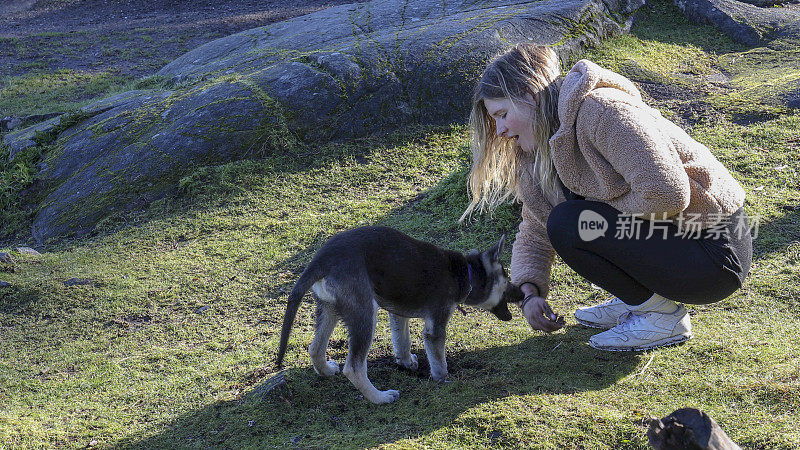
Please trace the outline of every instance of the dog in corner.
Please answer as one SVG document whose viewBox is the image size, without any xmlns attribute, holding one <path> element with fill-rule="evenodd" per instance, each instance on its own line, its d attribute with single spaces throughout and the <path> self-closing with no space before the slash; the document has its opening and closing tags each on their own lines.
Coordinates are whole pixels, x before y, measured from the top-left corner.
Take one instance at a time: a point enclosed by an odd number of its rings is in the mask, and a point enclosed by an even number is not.
<svg viewBox="0 0 800 450">
<path fill-rule="evenodd" d="M 391 403 L 399 398 L 399 390 L 377 390 L 367 376 L 367 356 L 373 339 L 378 307 L 384 308 L 389 314 L 394 352 L 397 364 L 414 371 L 418 368 L 417 357 L 410 352 L 409 318 L 424 318 L 424 345 L 433 380 L 443 381 L 448 375 L 445 353 L 446 326 L 456 306 L 463 303 L 490 311 L 502 321 L 512 320 L 506 303 L 522 301 L 523 292 L 511 283 L 501 261 L 505 235 L 491 249 L 481 252 L 473 250 L 466 254 L 444 249 L 416 239 L 390 227 L 370 226 L 344 231 L 330 238 L 317 253 L 301 275 L 289 296 L 282 328 L 276 366 L 281 367 L 293 323 L 303 296 L 311 288 L 316 304 L 315 336 L 308 349 L 314 369 L 320 376 L 331 376 L 339 372 L 339 365 L 334 361 L 327 360 L 326 352 L 331 333 L 340 319 L 347 326 L 349 338 L 348 351 L 343 373 L 368 400 L 376 404 Z"/>
</svg>

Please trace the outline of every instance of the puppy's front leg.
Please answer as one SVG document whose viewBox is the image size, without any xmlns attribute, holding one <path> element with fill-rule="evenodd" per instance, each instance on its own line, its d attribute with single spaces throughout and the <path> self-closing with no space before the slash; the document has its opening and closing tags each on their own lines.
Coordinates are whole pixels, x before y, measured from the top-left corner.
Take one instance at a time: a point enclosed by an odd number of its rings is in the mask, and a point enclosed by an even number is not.
<svg viewBox="0 0 800 450">
<path fill-rule="evenodd" d="M 425 348 L 431 371 L 431 376 L 434 380 L 441 381 L 445 380 L 448 374 L 445 348 L 446 332 L 446 326 L 451 314 L 441 314 L 430 317 L 427 317 L 424 332 L 424 340 Z"/>
<path fill-rule="evenodd" d="M 411 353 L 411 347 L 409 327 L 409 319 L 405 317 L 401 317 L 390 313 L 389 316 L 392 335 L 392 343 L 397 364 L 411 370 L 418 370 L 418 365 L 417 357 Z"/>
</svg>

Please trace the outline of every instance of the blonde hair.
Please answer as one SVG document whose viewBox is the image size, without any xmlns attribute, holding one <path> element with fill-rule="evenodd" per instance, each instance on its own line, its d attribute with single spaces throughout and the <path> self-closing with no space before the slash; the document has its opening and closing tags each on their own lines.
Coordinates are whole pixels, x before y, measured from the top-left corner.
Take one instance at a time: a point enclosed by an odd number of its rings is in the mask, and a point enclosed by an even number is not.
<svg viewBox="0 0 800 450">
<path fill-rule="evenodd" d="M 557 112 L 561 70 L 559 58 L 551 48 L 521 43 L 496 57 L 488 64 L 474 90 L 469 124 L 471 135 L 472 166 L 468 178 L 468 192 L 472 199 L 459 221 L 470 216 L 476 209 L 480 212 L 491 211 L 512 196 L 516 197 L 517 181 L 522 165 L 532 160 L 537 179 L 547 199 L 557 199 L 561 191 L 560 182 L 550 153 L 549 140 L 560 126 Z M 484 104 L 485 99 L 509 99 L 514 107 L 517 102 L 531 103 L 524 96 L 529 93 L 533 95 L 538 94 L 538 102 L 533 109 L 534 117 L 531 123 L 535 143 L 532 155 L 525 155 L 521 148 L 514 146 L 514 141 L 497 135 L 494 119 L 489 115 Z"/>
</svg>

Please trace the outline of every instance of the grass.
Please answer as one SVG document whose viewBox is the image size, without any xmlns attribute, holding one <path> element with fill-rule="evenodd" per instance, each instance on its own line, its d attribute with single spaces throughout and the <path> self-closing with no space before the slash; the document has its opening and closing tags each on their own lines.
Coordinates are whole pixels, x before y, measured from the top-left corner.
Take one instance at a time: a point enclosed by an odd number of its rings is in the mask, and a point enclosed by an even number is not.
<svg viewBox="0 0 800 450">
<path fill-rule="evenodd" d="M 0 115 L 21 115 L 69 111 L 111 92 L 119 92 L 127 88 L 139 78 L 155 72 L 171 60 L 188 50 L 189 40 L 193 44 L 207 42 L 219 36 L 218 32 L 203 30 L 178 32 L 157 28 L 139 28 L 128 31 L 95 31 L 49 32 L 20 37 L 0 37 L 0 56 L 5 57 L 5 64 L 0 73 Z"/>
<path fill-rule="evenodd" d="M 71 111 L 77 109 L 102 96 L 115 91 L 119 92 L 132 80 L 114 75 L 107 72 L 94 72 L 70 70 L 58 70 L 53 72 L 33 73 L 23 76 L 5 78 L 0 86 L 0 111 L 7 115 L 17 116 Z"/>
<path fill-rule="evenodd" d="M 399 402 L 379 407 L 368 404 L 343 376 L 320 380 L 312 371 L 305 352 L 313 334 L 312 305 L 302 304 L 285 361 L 287 385 L 265 397 L 257 394 L 271 376 L 286 294 L 316 249 L 334 232 L 363 224 L 387 224 L 443 246 L 460 250 L 486 247 L 517 225 L 518 207 L 510 205 L 465 226 L 455 222 L 466 204 L 467 133 L 464 127 L 418 128 L 346 143 L 328 143 L 298 148 L 299 156 L 276 156 L 201 169 L 181 182 L 182 196 L 155 202 L 148 211 L 108 221 L 91 237 L 57 244 L 39 257 L 14 256 L 17 262 L 0 265 L 0 277 L 14 285 L 0 291 L 0 448 L 83 447 L 95 440 L 98 446 L 133 448 L 220 447 L 376 447 L 413 448 L 494 447 L 646 449 L 644 419 L 690 405 L 704 409 L 744 448 L 798 448 L 800 411 L 800 214 L 797 209 L 800 129 L 800 115 L 754 99 L 748 107 L 758 121 L 735 123 L 742 110 L 719 108 L 719 120 L 694 122 L 691 135 L 708 145 L 748 191 L 747 213 L 761 216 L 753 267 L 744 288 L 719 304 L 692 308 L 695 338 L 684 345 L 635 355 L 595 351 L 585 343 L 594 332 L 569 321 L 566 329 L 550 335 L 532 332 L 519 316 L 503 323 L 474 308 L 453 316 L 447 345 L 451 382 L 440 384 L 427 379 L 419 323 L 412 320 L 413 349 L 424 368 L 417 374 L 395 369 L 386 314 L 381 312 L 370 358 L 370 377 L 379 389 L 396 388 L 402 392 Z M 687 24 L 671 5 L 656 3 L 656 10 L 628 35 L 610 40 L 585 56 L 621 72 L 640 66 L 658 82 L 688 79 L 679 87 L 699 94 L 657 104 L 677 119 L 686 105 L 714 102 L 722 94 L 704 87 L 703 75 L 723 70 L 721 61 L 747 51 L 720 37 L 712 28 Z M 552 306 L 564 314 L 605 297 L 559 261 L 553 270 Z M 330 357 L 342 362 L 346 353 L 346 333 L 339 327 L 332 337 Z M 72 278 L 91 278 L 92 285 L 66 287 L 62 281 Z"/>
</svg>

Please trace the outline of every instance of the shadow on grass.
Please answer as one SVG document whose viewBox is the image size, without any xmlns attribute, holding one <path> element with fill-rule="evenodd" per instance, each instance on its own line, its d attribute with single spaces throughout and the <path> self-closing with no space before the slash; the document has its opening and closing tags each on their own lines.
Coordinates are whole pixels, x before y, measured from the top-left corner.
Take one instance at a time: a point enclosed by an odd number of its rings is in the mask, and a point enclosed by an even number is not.
<svg viewBox="0 0 800 450">
<path fill-rule="evenodd" d="M 425 353 L 420 344 L 412 348 L 420 362 L 420 370 L 413 372 L 399 368 L 386 344 L 373 346 L 368 364 L 370 378 L 378 389 L 399 389 L 402 397 L 394 404 L 377 406 L 363 399 L 353 385 L 341 374 L 327 379 L 316 376 L 306 355 L 294 360 L 291 354 L 302 353 L 308 343 L 295 336 L 290 343 L 286 384 L 266 395 L 261 394 L 272 381 L 275 348 L 265 348 L 263 365 L 240 382 L 243 392 L 236 400 L 217 402 L 183 415 L 154 436 L 130 438 L 117 444 L 123 448 L 167 448 L 188 446 L 237 448 L 250 446 L 349 447 L 369 447 L 427 434 L 446 426 L 465 412 L 484 403 L 519 395 L 557 395 L 604 389 L 630 373 L 639 362 L 640 355 L 600 352 L 588 346 L 587 339 L 598 331 L 574 326 L 554 334 L 540 334 L 515 344 L 508 344 L 519 331 L 520 316 L 517 310 L 512 325 L 495 321 L 488 313 L 469 308 L 465 314 L 455 313 L 450 326 L 448 343 L 449 383 L 437 383 L 430 379 Z M 413 236 L 458 251 L 491 246 L 504 231 L 512 233 L 518 222 L 518 208 L 505 207 L 492 219 L 458 226 L 457 219 L 466 204 L 462 171 L 455 170 L 438 184 L 374 222 L 399 228 Z M 329 236 L 319 233 L 307 241 L 308 245 L 276 264 L 274 269 L 280 272 L 288 271 L 297 276 Z M 290 281 L 270 287 L 267 295 L 282 315 L 286 295 L 296 278 Z M 328 354 L 342 365 L 347 353 L 346 340 L 332 339 Z M 475 332 L 489 344 L 472 344 Z M 312 305 L 304 303 L 300 308 L 311 309 Z M 412 320 L 412 337 L 417 322 Z M 524 332 L 531 333 L 524 324 Z"/>
<path fill-rule="evenodd" d="M 400 389 L 401 399 L 392 405 L 374 406 L 363 399 L 349 381 L 341 375 L 326 379 L 318 378 L 305 357 L 290 363 L 295 366 L 286 371 L 287 386 L 262 399 L 248 393 L 257 392 L 272 375 L 268 369 L 257 369 L 245 378 L 229 380 L 241 387 L 242 394 L 235 400 L 215 402 L 188 412 L 158 430 L 156 434 L 134 436 L 118 443 L 123 448 L 221 447 L 225 448 L 290 446 L 309 447 L 357 447 L 374 446 L 429 434 L 463 418 L 465 412 L 481 408 L 482 404 L 520 395 L 560 395 L 605 389 L 631 373 L 640 361 L 640 354 L 600 352 L 586 345 L 587 338 L 598 331 L 574 326 L 552 335 L 539 335 L 510 346 L 504 332 L 510 327 L 480 317 L 468 322 L 483 312 L 471 311 L 468 316 L 455 315 L 451 326 L 479 328 L 448 341 L 451 382 L 442 384 L 429 380 L 423 350 L 417 345 L 413 350 L 420 359 L 422 369 L 416 373 L 398 369 L 386 348 L 373 348 L 369 362 L 369 374 L 378 389 Z M 465 205 L 463 174 L 456 170 L 416 199 L 407 202 L 374 222 L 402 229 L 412 235 L 461 252 L 472 247 L 483 248 L 492 244 L 503 231 L 513 232 L 519 213 L 510 207 L 500 218 L 484 220 L 465 226 L 456 225 L 455 221 Z M 786 230 L 795 230 L 799 212 L 795 211 L 769 223 L 760 224 L 761 236 L 774 236 L 759 255 L 783 249 L 793 238 Z M 276 264 L 276 270 L 290 270 L 297 275 L 329 236 L 321 231 L 306 241 L 306 247 Z M 293 281 L 268 287 L 269 302 L 281 305 Z M 39 293 L 31 291 L 18 296 L 13 307 L 21 311 L 38 302 Z M 340 341 L 331 346 L 330 356 L 342 363 L 346 354 L 346 346 Z M 271 367 L 275 348 L 265 348 L 263 364 Z M 334 159 L 352 157 L 357 161 L 369 152 L 354 155 L 345 152 L 330 156 Z M 477 344 L 465 341 L 464 336 L 486 338 L 489 344 Z M 297 349 L 309 343 L 295 340 L 289 345 Z M 482 429 L 479 424 L 467 424 L 470 429 Z M 308 162 L 309 166 L 318 167 L 318 163 Z"/>
<path fill-rule="evenodd" d="M 41 312 L 36 309 L 40 307 L 42 298 L 46 297 L 47 293 L 39 289 L 32 289 L 27 287 L 9 286 L 10 287 L 0 288 L 0 313 L 12 315 L 23 316 L 37 314 L 41 315 Z"/>
<path fill-rule="evenodd" d="M 744 44 L 735 42 L 726 35 L 716 30 L 712 25 L 692 23 L 672 2 L 661 0 L 650 2 L 638 11 L 639 17 L 631 31 L 631 35 L 644 39 L 650 39 L 667 44 L 696 46 L 707 52 L 723 53 L 744 51 L 751 47 Z"/>
<path fill-rule="evenodd" d="M 285 372 L 286 384 L 265 394 L 261 393 L 268 380 L 261 379 L 236 400 L 217 402 L 182 416 L 158 435 L 119 442 L 121 448 L 171 448 L 182 446 L 237 448 L 242 446 L 354 447 L 374 446 L 431 433 L 451 423 L 465 412 L 484 403 L 511 396 L 537 394 L 564 394 L 603 389 L 629 374 L 640 360 L 635 354 L 599 352 L 586 344 L 587 338 L 597 331 L 575 326 L 555 334 L 535 336 L 515 345 L 501 345 L 477 351 L 457 351 L 448 354 L 450 381 L 440 384 L 429 378 L 423 349 L 413 348 L 420 361 L 420 371 L 414 372 L 398 368 L 390 354 L 369 358 L 369 376 L 378 389 L 399 389 L 402 397 L 393 404 L 373 405 L 361 397 L 353 385 L 341 374 L 328 378 L 319 378 L 306 360 L 303 367 L 290 369 Z M 331 351 L 337 361 L 343 362 L 344 352 Z"/>
<path fill-rule="evenodd" d="M 758 234 L 753 243 L 754 246 L 753 259 L 756 260 L 762 259 L 772 254 L 785 251 L 788 246 L 793 242 L 800 240 L 800 203 L 793 205 L 786 205 L 783 209 L 788 210 L 789 212 L 769 222 L 759 222 L 758 227 Z"/>
</svg>

